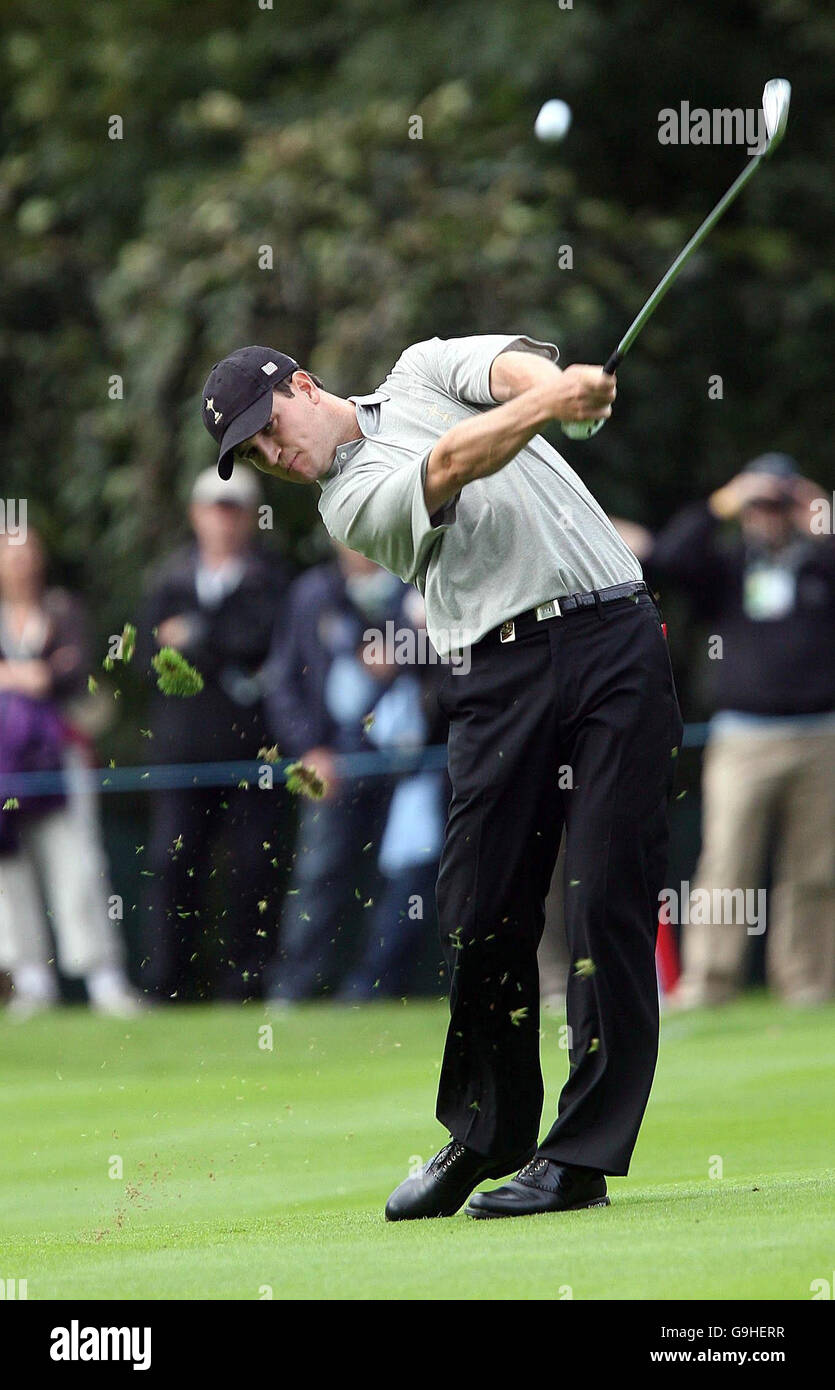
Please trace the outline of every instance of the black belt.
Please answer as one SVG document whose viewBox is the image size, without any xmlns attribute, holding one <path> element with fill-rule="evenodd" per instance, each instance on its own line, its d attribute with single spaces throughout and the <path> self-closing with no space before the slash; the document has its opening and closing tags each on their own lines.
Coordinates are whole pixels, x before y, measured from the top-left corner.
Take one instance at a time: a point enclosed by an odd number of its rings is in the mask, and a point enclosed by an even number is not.
<svg viewBox="0 0 835 1390">
<path fill-rule="evenodd" d="M 618 600 L 633 598 L 640 594 L 649 592 L 645 582 L 633 581 L 594 591 L 577 593 L 552 599 L 503 623 L 486 634 L 482 641 L 507 643 L 537 628 L 544 620 L 564 616 Z"/>
</svg>

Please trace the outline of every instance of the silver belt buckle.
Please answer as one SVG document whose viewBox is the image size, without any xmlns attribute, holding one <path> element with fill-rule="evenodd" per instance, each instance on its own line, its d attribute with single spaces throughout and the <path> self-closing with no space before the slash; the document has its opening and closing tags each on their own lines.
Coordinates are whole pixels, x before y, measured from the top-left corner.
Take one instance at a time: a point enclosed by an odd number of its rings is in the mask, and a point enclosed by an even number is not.
<svg viewBox="0 0 835 1390">
<path fill-rule="evenodd" d="M 535 612 L 537 621 L 541 621 L 558 616 L 562 616 L 558 599 L 552 599 L 536 607 Z"/>
<path fill-rule="evenodd" d="M 501 644 L 515 640 L 515 625 L 512 620 L 508 620 L 501 625 L 499 634 Z"/>
</svg>

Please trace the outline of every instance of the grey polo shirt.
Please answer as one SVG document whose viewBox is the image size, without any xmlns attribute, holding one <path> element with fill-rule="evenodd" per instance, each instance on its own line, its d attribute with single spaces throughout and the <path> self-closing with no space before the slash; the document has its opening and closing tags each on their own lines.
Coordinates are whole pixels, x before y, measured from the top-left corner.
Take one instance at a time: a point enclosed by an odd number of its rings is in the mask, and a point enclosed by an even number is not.
<svg viewBox="0 0 835 1390">
<path fill-rule="evenodd" d="M 441 657 L 477 641 L 498 624 L 550 599 L 643 578 L 640 565 L 576 473 L 543 437 L 536 435 L 499 473 L 468 483 L 430 518 L 423 493 L 427 460 L 438 439 L 455 424 L 496 405 L 489 386 L 491 363 L 501 351 L 525 350 L 557 360 L 558 348 L 524 336 L 486 335 L 447 340 L 431 339 L 405 349 L 379 389 L 369 395 L 348 397 L 355 405 L 362 437 L 339 446 L 329 470 L 320 480 L 319 510 L 329 534 L 417 587 L 425 599 L 428 637 Z"/>
</svg>

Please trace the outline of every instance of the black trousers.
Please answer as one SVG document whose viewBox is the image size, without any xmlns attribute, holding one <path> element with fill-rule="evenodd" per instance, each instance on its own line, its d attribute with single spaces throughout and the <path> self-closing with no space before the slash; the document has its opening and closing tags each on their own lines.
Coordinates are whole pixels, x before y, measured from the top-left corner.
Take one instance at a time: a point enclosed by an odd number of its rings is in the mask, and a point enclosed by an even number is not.
<svg viewBox="0 0 835 1390">
<path fill-rule="evenodd" d="M 560 1096 L 558 1117 L 537 1149 L 544 1157 L 625 1175 L 650 1092 L 658 1049 L 658 998 L 654 958 L 659 894 L 664 885 L 668 846 L 668 807 L 682 725 L 661 619 L 651 597 L 643 595 L 548 620 L 509 644 L 485 641 L 472 646 L 470 671 L 461 675 L 451 666 L 439 691 L 439 703 L 450 721 L 448 753 L 452 793 L 436 892 L 441 940 L 451 977 L 450 1020 L 439 1087 L 437 1116 L 456 1139 L 481 1154 L 503 1160 L 536 1146 L 544 1096 L 539 1053 L 539 996 L 536 954 L 544 923 L 544 905 L 562 833 L 566 829 L 565 918 L 572 967 L 566 996 L 570 1073 Z"/>
</svg>

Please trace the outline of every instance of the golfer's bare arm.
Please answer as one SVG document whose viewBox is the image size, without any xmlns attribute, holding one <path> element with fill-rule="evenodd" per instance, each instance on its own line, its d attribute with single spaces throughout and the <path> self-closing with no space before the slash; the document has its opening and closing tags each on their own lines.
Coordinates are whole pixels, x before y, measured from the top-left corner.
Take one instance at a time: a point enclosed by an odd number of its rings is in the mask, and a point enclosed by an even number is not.
<svg viewBox="0 0 835 1390">
<path fill-rule="evenodd" d="M 428 459 L 423 492 L 430 517 L 468 482 L 499 472 L 550 419 L 569 421 L 609 417 L 615 393 L 615 378 L 604 375 L 601 367 L 574 365 L 563 371 L 553 363 L 531 353 L 511 351 L 499 354 L 492 363 L 490 374 L 491 395 L 502 404 L 454 426 L 440 438 Z"/>
</svg>

